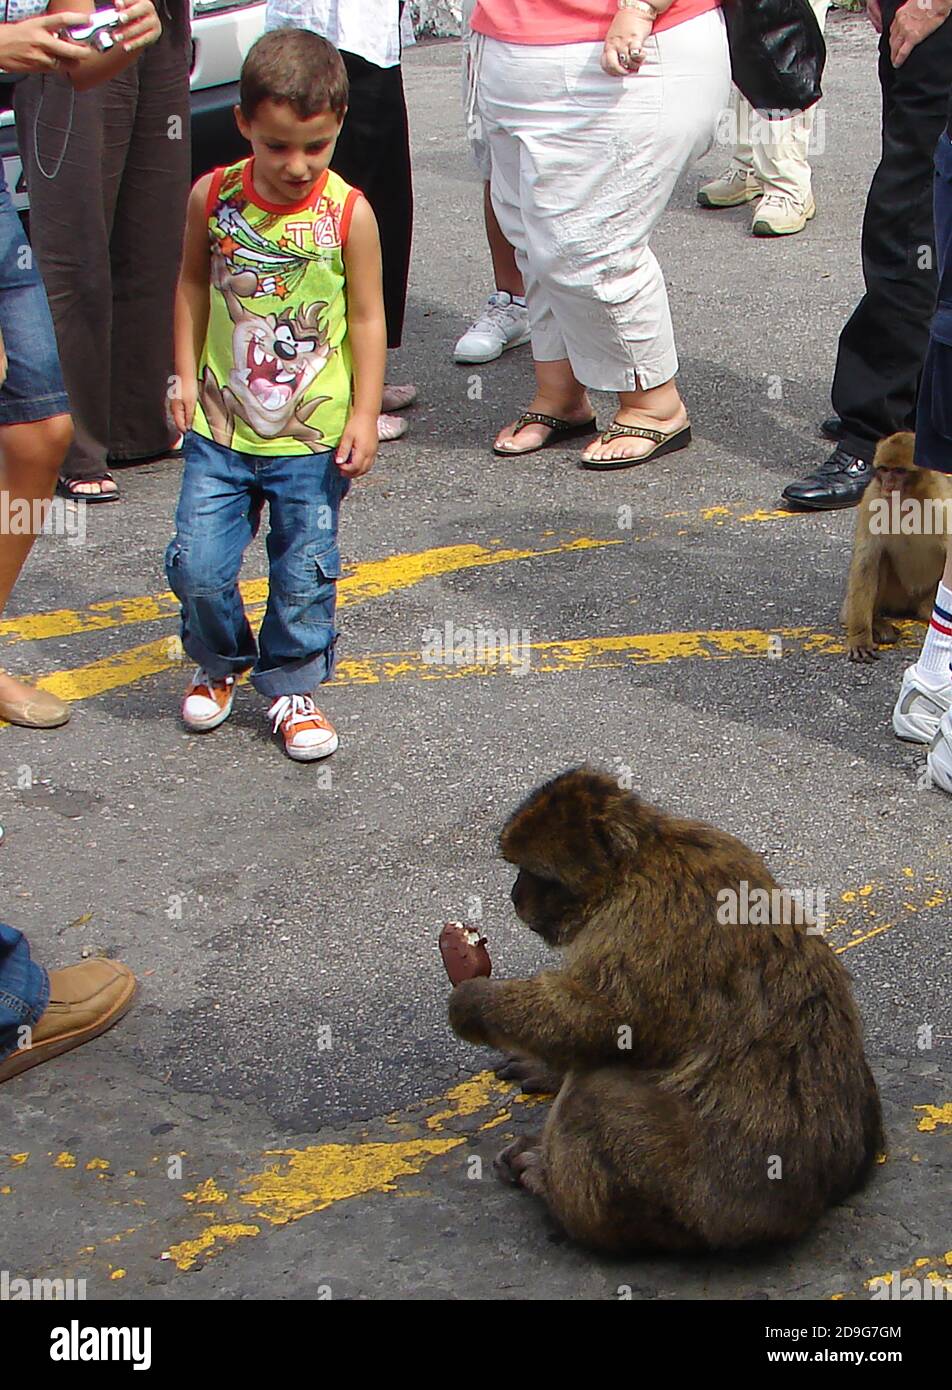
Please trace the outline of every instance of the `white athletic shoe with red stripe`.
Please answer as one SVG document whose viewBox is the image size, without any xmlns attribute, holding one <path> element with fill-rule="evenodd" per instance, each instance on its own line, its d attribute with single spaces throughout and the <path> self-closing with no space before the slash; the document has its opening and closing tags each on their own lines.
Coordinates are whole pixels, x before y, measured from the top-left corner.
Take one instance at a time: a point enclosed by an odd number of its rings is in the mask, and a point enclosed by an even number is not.
<svg viewBox="0 0 952 1390">
<path fill-rule="evenodd" d="M 938 731 L 940 720 L 952 707 L 952 676 L 947 683 L 938 686 L 923 679 L 915 664 L 905 669 L 899 696 L 895 705 L 892 719 L 894 731 L 899 738 L 911 742 L 929 744 Z"/>
<path fill-rule="evenodd" d="M 937 731 L 932 740 L 927 758 L 927 767 L 933 784 L 947 793 L 952 794 L 952 713 L 947 713 L 942 717 Z"/>
</svg>

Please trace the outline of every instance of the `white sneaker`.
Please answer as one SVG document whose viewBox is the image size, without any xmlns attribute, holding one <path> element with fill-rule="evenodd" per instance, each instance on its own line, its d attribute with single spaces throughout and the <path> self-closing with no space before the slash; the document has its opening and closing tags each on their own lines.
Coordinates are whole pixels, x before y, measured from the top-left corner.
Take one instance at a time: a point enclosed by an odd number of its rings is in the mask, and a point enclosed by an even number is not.
<svg viewBox="0 0 952 1390">
<path fill-rule="evenodd" d="M 201 667 L 195 673 L 184 697 L 181 712 L 183 721 L 187 728 L 196 732 L 211 731 L 225 721 L 231 713 L 235 691 L 235 677 L 230 675 L 220 679 L 213 679 Z"/>
<path fill-rule="evenodd" d="M 784 193 L 766 191 L 760 201 L 753 215 L 751 230 L 754 236 L 779 236 L 800 233 L 816 213 L 816 206 L 812 194 L 805 204 Z"/>
<path fill-rule="evenodd" d="M 914 663 L 904 671 L 900 692 L 893 711 L 892 720 L 894 731 L 899 738 L 907 741 L 924 744 L 930 743 L 936 734 L 942 717 L 952 708 L 952 680 L 938 687 L 926 683 L 919 677 L 917 667 Z"/>
<path fill-rule="evenodd" d="M 281 732 L 284 740 L 285 750 L 290 758 L 299 761 L 308 761 L 327 757 L 336 751 L 339 745 L 338 735 L 327 717 L 318 709 L 310 695 L 295 694 L 278 697 L 268 711 L 268 716 L 273 722 L 273 733 Z"/>
<path fill-rule="evenodd" d="M 942 718 L 937 731 L 932 740 L 927 758 L 927 768 L 934 785 L 947 793 L 952 794 L 952 713 L 946 713 Z"/>
<path fill-rule="evenodd" d="M 739 206 L 760 197 L 763 191 L 762 186 L 751 168 L 732 164 L 723 175 L 702 185 L 696 195 L 698 204 L 703 207 L 716 209 Z"/>
<path fill-rule="evenodd" d="M 527 310 L 525 306 L 516 304 L 508 292 L 497 291 L 490 295 L 480 315 L 455 345 L 454 360 L 459 363 L 485 363 L 496 359 L 505 351 L 528 341 L 530 336 Z"/>
</svg>

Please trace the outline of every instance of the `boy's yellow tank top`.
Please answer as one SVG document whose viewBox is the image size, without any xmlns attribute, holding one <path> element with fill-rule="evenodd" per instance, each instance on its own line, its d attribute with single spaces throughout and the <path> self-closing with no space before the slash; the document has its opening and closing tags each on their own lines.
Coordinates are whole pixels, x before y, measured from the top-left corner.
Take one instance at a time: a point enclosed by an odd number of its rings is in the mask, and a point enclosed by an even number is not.
<svg viewBox="0 0 952 1390">
<path fill-rule="evenodd" d="M 337 446 L 350 408 L 352 371 L 347 326 L 343 253 L 355 200 L 362 195 L 331 170 L 326 170 L 303 203 L 292 206 L 267 203 L 253 190 L 251 158 L 214 172 L 207 202 L 211 263 L 210 309 L 206 339 L 199 367 L 198 400 L 192 427 L 200 434 L 239 452 L 272 456 L 304 454 Z"/>
</svg>

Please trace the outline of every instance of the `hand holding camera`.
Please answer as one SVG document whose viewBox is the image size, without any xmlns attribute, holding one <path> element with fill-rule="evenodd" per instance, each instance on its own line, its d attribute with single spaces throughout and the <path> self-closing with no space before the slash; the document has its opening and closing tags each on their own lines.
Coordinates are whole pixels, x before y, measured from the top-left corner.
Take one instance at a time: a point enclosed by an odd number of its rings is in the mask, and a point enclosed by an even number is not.
<svg viewBox="0 0 952 1390">
<path fill-rule="evenodd" d="M 101 10 L 86 18 L 82 25 L 71 25 L 64 32 L 64 37 L 97 53 L 106 53 L 118 44 L 127 53 L 134 52 L 155 42 L 161 36 L 162 28 L 152 0 L 132 0 L 131 4 L 123 0 L 115 0 L 115 7 Z"/>
</svg>

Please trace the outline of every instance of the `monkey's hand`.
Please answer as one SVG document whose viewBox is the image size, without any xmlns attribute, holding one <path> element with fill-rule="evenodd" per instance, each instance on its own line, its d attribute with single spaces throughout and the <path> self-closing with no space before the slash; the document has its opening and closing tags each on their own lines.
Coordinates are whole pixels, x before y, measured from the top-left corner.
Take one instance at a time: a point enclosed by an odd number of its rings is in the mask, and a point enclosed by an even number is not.
<svg viewBox="0 0 952 1390">
<path fill-rule="evenodd" d="M 455 1033 L 468 1042 L 478 1045 L 494 1045 L 485 1017 L 489 1004 L 489 996 L 500 987 L 500 982 L 484 977 L 478 977 L 463 981 L 454 988 L 449 1001 L 449 1022 Z"/>
<path fill-rule="evenodd" d="M 468 1041 L 538 1059 L 549 1067 L 568 1068 L 580 1061 L 619 1060 L 619 1049 L 624 1046 L 629 1060 L 634 1034 L 626 1019 L 617 1018 L 593 990 L 559 972 L 547 972 L 528 980 L 496 980 L 483 977 L 461 982 L 450 996 L 449 1021 L 455 1032 Z M 625 1042 L 618 1041 L 624 1032 Z"/>
<path fill-rule="evenodd" d="M 858 663 L 869 663 L 878 659 L 879 653 L 874 642 L 872 631 L 868 630 L 862 633 L 847 635 L 847 654 L 850 661 Z"/>
</svg>

